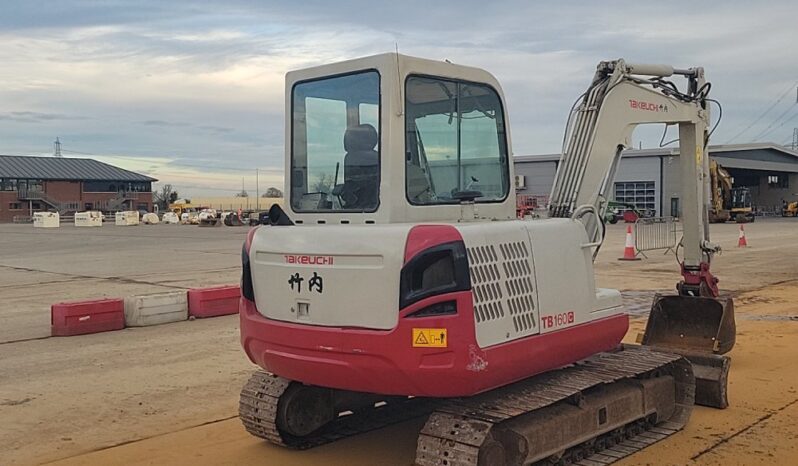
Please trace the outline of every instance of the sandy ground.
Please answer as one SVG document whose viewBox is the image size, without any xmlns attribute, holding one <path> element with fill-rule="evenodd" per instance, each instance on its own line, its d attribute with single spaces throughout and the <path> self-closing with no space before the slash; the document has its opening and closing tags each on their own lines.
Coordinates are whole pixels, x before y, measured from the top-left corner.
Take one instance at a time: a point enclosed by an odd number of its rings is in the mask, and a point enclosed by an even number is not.
<svg viewBox="0 0 798 466">
<path fill-rule="evenodd" d="M 236 418 L 238 392 L 252 367 L 239 348 L 236 316 L 231 316 L 77 337 L 49 338 L 49 305 L 56 301 L 103 296 L 115 296 L 238 281 L 237 263 L 245 229 L 203 229 L 189 226 L 109 227 L 89 231 L 66 228 L 54 231 L 34 230 L 28 225 L 0 225 L 0 432 L 0 464 L 167 465 L 171 464 L 406 465 L 412 463 L 416 436 L 423 420 L 408 422 L 301 453 L 276 448 L 247 435 Z M 737 225 L 713 225 L 713 238 L 725 247 L 712 268 L 721 278 L 723 291 L 735 295 L 738 320 L 738 342 L 734 350 L 730 384 L 731 407 L 723 411 L 697 407 L 686 430 L 627 459 L 624 464 L 790 464 L 798 456 L 798 344 L 798 306 L 798 257 L 789 251 L 798 238 L 798 221 L 778 219 L 746 225 L 750 248 L 737 250 Z M 597 262 L 597 285 L 622 289 L 634 320 L 627 339 L 631 342 L 642 328 L 653 291 L 670 291 L 678 278 L 674 256 L 654 252 L 640 262 L 617 262 L 623 248 L 624 227 L 610 226 L 607 240 Z"/>
</svg>

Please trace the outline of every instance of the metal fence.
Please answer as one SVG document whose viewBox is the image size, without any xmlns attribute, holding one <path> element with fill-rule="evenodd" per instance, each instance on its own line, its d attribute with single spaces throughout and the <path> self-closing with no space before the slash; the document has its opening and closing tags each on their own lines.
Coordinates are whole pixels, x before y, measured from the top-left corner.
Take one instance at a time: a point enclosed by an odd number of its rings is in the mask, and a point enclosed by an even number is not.
<svg viewBox="0 0 798 466">
<path fill-rule="evenodd" d="M 529 214 L 533 214 L 537 211 L 543 210 L 547 208 L 549 201 L 549 195 L 519 194 L 517 194 L 516 201 L 516 209 L 518 218 L 522 218 Z"/>
<path fill-rule="evenodd" d="M 675 253 L 681 232 L 681 227 L 674 217 L 650 217 L 648 218 L 639 218 L 635 223 L 635 245 L 636 253 L 647 257 L 644 252 L 656 250 L 665 250 L 665 254 L 672 251 Z"/>
</svg>

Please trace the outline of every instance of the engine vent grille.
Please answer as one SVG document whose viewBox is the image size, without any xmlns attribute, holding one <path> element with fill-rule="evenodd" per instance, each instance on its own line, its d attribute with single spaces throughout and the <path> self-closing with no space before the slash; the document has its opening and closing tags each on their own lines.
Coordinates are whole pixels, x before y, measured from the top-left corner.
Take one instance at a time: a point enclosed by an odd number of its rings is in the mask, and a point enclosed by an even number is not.
<svg viewBox="0 0 798 466">
<path fill-rule="evenodd" d="M 524 241 L 500 243 L 497 250 L 495 245 L 475 246 L 467 249 L 474 299 L 475 318 L 478 324 L 505 318 L 508 312 L 517 336 L 536 329 L 537 325 L 533 290 L 533 274 L 530 264 L 530 250 Z"/>
<path fill-rule="evenodd" d="M 520 241 L 500 244 L 499 248 L 502 255 L 502 267 L 506 277 L 504 284 L 506 290 L 508 307 L 516 332 L 524 332 L 536 328 L 537 322 L 534 314 L 535 308 L 533 296 L 533 287 L 532 272 L 529 262 L 529 252 L 526 243 Z"/>
<path fill-rule="evenodd" d="M 467 251 L 474 298 L 474 310 L 477 323 L 485 322 L 504 318 L 505 314 L 504 305 L 504 298 L 500 284 L 502 280 L 500 272 L 500 263 L 494 245 L 467 247 Z"/>
</svg>

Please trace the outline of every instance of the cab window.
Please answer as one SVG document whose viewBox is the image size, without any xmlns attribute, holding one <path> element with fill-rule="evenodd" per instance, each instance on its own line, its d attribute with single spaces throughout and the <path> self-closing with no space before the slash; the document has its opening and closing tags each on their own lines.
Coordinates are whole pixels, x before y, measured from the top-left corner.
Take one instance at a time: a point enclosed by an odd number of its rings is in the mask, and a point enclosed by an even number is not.
<svg viewBox="0 0 798 466">
<path fill-rule="evenodd" d="M 291 204 L 293 210 L 299 212 L 374 212 L 379 205 L 380 139 L 379 111 L 380 107 L 380 79 L 376 70 L 303 82 L 295 84 L 292 93 Z"/>
<path fill-rule="evenodd" d="M 406 195 L 411 204 L 421 205 L 458 203 L 472 199 L 476 202 L 493 202 L 505 199 L 509 191 L 508 158 L 503 111 L 498 94 L 488 85 L 412 75 L 406 82 L 405 122 L 406 130 Z"/>
</svg>

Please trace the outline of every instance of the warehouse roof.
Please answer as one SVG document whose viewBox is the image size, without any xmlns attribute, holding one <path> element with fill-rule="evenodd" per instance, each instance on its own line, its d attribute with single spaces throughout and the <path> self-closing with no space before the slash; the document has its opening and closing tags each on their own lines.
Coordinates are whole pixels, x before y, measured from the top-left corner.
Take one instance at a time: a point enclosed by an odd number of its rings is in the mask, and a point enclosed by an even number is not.
<svg viewBox="0 0 798 466">
<path fill-rule="evenodd" d="M 0 178 L 55 180 L 125 181 L 136 182 L 153 182 L 157 180 L 148 176 L 123 169 L 91 159 L 76 158 L 0 155 Z"/>
<path fill-rule="evenodd" d="M 798 151 L 773 143 L 749 143 L 745 144 L 710 145 L 708 151 L 723 167 L 734 168 L 791 172 L 798 172 Z M 624 151 L 623 158 L 663 156 L 679 156 L 679 147 L 665 147 L 667 148 L 643 149 L 633 149 Z M 546 154 L 544 155 L 531 155 L 517 156 L 513 159 L 517 162 L 546 162 L 557 161 L 561 158 L 559 154 Z"/>
</svg>

